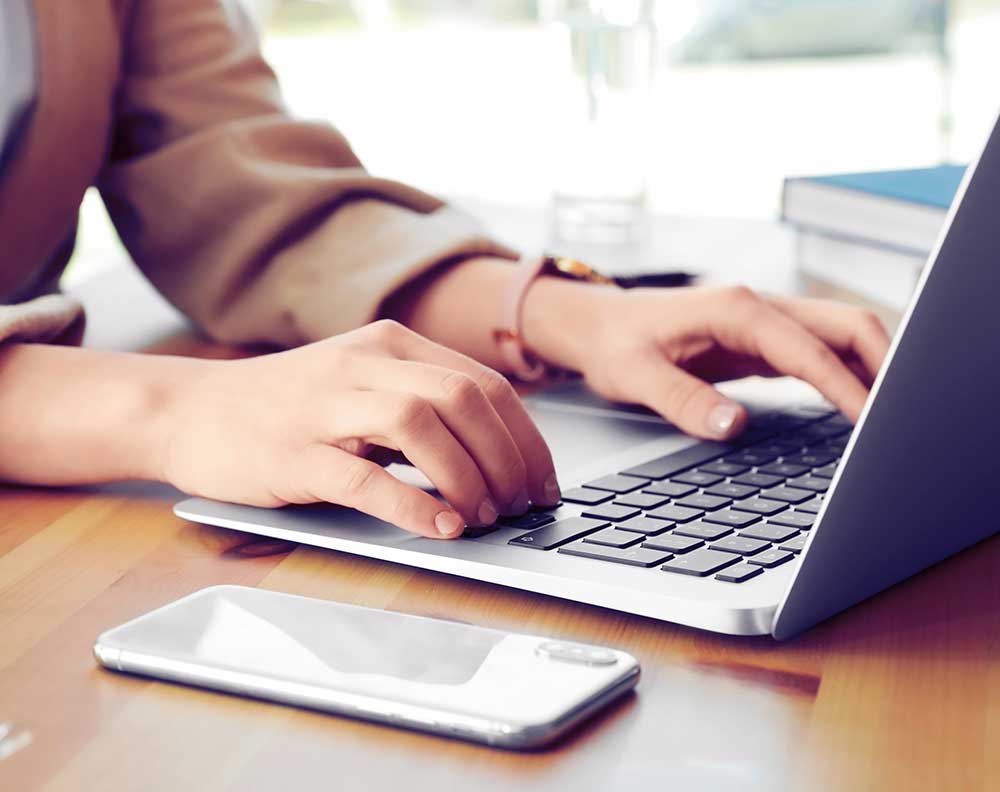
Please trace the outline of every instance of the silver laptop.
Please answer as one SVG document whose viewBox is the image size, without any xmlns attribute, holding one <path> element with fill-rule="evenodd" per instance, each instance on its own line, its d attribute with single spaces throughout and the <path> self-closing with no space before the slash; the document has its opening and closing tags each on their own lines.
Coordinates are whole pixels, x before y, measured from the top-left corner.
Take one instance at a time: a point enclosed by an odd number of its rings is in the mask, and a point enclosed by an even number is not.
<svg viewBox="0 0 1000 792">
<path fill-rule="evenodd" d="M 746 434 L 733 444 L 694 441 L 644 410 L 605 403 L 576 385 L 565 385 L 525 400 L 553 450 L 564 492 L 564 503 L 554 510 L 533 512 L 488 531 L 451 541 L 422 539 L 354 511 L 329 505 L 268 510 L 191 498 L 175 506 L 176 514 L 187 519 L 485 581 L 723 633 L 787 638 L 997 532 L 1000 522 L 993 500 L 1000 446 L 1000 128 L 998 122 L 976 164 L 969 169 L 939 241 L 856 429 L 824 403 L 788 404 L 789 383 L 738 383 L 728 393 L 748 396 L 752 419 Z"/>
</svg>

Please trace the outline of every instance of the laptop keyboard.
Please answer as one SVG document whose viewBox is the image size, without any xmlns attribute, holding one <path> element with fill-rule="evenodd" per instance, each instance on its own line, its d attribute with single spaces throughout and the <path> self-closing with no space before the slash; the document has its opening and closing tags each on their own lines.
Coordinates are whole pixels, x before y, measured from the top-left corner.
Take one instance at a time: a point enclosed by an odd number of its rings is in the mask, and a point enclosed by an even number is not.
<svg viewBox="0 0 1000 792">
<path fill-rule="evenodd" d="M 788 562 L 801 553 L 852 430 L 850 422 L 840 414 L 823 408 L 797 408 L 756 417 L 735 444 L 703 442 L 622 471 L 601 477 L 563 493 L 564 503 L 580 506 L 581 515 L 558 520 L 544 510 L 503 521 L 503 525 L 524 530 L 508 542 L 511 546 L 690 576 L 712 578 L 730 584 L 741 584 Z"/>
</svg>

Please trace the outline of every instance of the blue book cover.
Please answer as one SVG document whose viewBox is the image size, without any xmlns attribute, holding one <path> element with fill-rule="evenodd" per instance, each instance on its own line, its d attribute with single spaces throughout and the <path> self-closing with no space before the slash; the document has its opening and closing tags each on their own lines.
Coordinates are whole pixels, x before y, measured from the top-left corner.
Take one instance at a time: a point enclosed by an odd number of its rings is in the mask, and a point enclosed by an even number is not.
<svg viewBox="0 0 1000 792">
<path fill-rule="evenodd" d="M 928 168 L 859 173 L 814 177 L 807 180 L 815 182 L 883 197 L 947 210 L 958 189 L 966 169 L 964 165 L 947 164 Z"/>
</svg>

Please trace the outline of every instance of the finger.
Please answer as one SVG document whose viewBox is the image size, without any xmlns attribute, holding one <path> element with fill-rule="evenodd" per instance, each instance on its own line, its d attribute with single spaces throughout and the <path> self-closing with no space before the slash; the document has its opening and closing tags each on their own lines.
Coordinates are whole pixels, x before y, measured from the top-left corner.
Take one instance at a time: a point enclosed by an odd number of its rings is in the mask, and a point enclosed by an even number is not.
<svg viewBox="0 0 1000 792">
<path fill-rule="evenodd" d="M 430 538 L 454 538 L 462 534 L 465 522 L 462 517 L 430 494 L 400 481 L 373 462 L 327 445 L 315 444 L 302 454 L 301 485 L 312 500 L 333 503 L 351 507 L 413 533 Z"/>
<path fill-rule="evenodd" d="M 746 411 L 741 405 L 727 398 L 710 385 L 676 366 L 656 350 L 640 353 L 617 370 L 613 383 L 594 384 L 596 389 L 612 399 L 637 401 L 654 410 L 683 431 L 694 436 L 718 440 L 734 437 L 742 431 L 747 419 Z"/>
<path fill-rule="evenodd" d="M 495 371 L 462 354 L 433 342 L 403 327 L 392 339 L 390 346 L 397 355 L 412 360 L 441 366 L 462 372 L 473 378 L 490 401 L 508 429 L 525 463 L 528 493 L 532 502 L 541 505 L 554 505 L 562 497 L 550 450 L 546 442 L 515 391 L 506 378 Z"/>
<path fill-rule="evenodd" d="M 728 347 L 758 355 L 779 372 L 799 378 L 811 384 L 827 397 L 853 421 L 857 420 L 867 398 L 868 390 L 854 373 L 850 371 L 831 348 L 796 321 L 766 301 L 748 292 L 740 290 L 734 304 L 717 306 L 711 317 L 712 332 L 719 341 Z"/>
<path fill-rule="evenodd" d="M 838 351 L 851 352 L 861 360 L 873 382 L 887 354 L 891 343 L 891 338 L 879 318 L 872 312 L 858 307 L 832 301 L 808 298 L 773 297 L 768 300 L 778 309 L 802 325 L 822 340 Z"/>
<path fill-rule="evenodd" d="M 338 413 L 327 417 L 328 442 L 333 443 L 348 437 L 359 437 L 366 442 L 398 450 L 433 483 L 436 488 L 470 525 L 489 525 L 495 522 L 499 513 L 481 473 L 475 462 L 442 421 L 430 402 L 416 395 L 376 391 L 354 392 L 338 400 Z"/>
<path fill-rule="evenodd" d="M 377 390 L 392 391 L 404 390 L 430 402 L 445 425 L 459 441 L 475 462 L 501 511 L 510 514 L 523 514 L 529 507 L 526 465 L 511 433 L 492 403 L 472 377 L 457 370 L 436 365 L 392 358 L 373 359 L 363 374 L 363 386 Z"/>
</svg>

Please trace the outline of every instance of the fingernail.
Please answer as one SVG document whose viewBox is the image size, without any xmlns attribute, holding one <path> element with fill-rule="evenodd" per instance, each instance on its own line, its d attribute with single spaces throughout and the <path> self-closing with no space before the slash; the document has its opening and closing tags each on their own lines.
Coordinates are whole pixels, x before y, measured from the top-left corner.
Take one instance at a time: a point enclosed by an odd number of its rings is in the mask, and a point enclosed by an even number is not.
<svg viewBox="0 0 1000 792">
<path fill-rule="evenodd" d="M 544 481 L 544 494 L 548 504 L 553 505 L 557 503 L 561 498 L 561 489 L 555 473 L 553 473 Z"/>
<path fill-rule="evenodd" d="M 444 511 L 437 514 L 435 518 L 435 526 L 439 534 L 444 537 L 451 537 L 460 533 L 464 528 L 464 522 L 455 512 Z"/>
<path fill-rule="evenodd" d="M 511 504 L 510 507 L 510 511 L 512 515 L 522 515 L 527 512 L 530 502 L 528 494 L 526 490 L 522 490 Z"/>
<path fill-rule="evenodd" d="M 708 415 L 707 426 L 710 434 L 720 437 L 727 437 L 731 431 L 738 417 L 738 410 L 737 406 L 731 403 L 721 403 L 713 408 Z"/>
<path fill-rule="evenodd" d="M 491 525 L 496 522 L 498 515 L 497 509 L 490 499 L 484 500 L 479 508 L 477 515 L 482 525 Z"/>
</svg>

